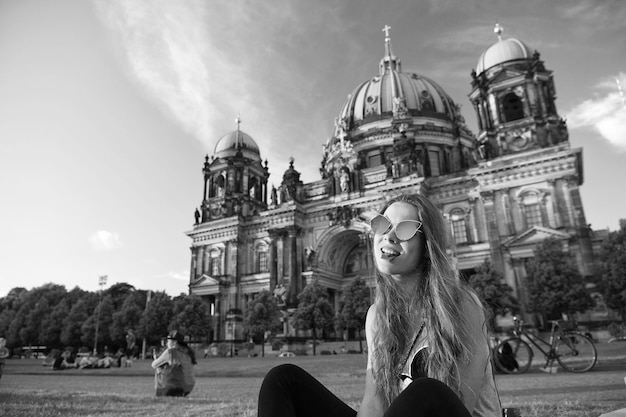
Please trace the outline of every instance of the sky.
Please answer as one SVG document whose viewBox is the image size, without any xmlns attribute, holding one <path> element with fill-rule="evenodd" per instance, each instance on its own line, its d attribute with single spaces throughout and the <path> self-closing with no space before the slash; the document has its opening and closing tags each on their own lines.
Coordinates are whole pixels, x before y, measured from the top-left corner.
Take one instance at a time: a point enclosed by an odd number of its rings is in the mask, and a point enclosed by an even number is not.
<svg viewBox="0 0 626 417">
<path fill-rule="evenodd" d="M 193 228 L 193 211 L 201 204 L 203 188 L 202 169 L 205 155 L 211 155 L 219 138 L 236 129 L 235 117 L 241 115 L 241 129 L 253 137 L 270 167 L 269 182 L 278 186 L 292 156 L 304 182 L 318 181 L 323 146 L 348 95 L 361 83 L 378 74 L 378 64 L 384 53 L 384 26 L 388 24 L 394 53 L 401 61 L 404 72 L 415 72 L 435 80 L 459 105 L 470 129 L 477 134 L 476 117 L 469 101 L 471 73 L 481 53 L 498 40 L 492 30 L 497 21 L 504 27 L 503 38 L 517 38 L 540 52 L 547 68 L 554 71 L 558 113 L 567 120 L 572 148 L 583 148 L 584 180 L 581 190 L 586 217 L 593 229 L 617 230 L 619 218 L 626 218 L 626 194 L 619 182 L 626 172 L 626 105 L 618 87 L 626 88 L 626 3 L 621 0 L 461 0 L 318 0 L 269 1 L 211 0 L 0 0 L 0 298 L 17 286 L 30 289 L 50 282 L 91 291 L 99 289 L 99 276 L 107 275 L 107 286 L 120 282 L 173 295 L 187 293 L 191 239 L 184 234 Z"/>
</svg>

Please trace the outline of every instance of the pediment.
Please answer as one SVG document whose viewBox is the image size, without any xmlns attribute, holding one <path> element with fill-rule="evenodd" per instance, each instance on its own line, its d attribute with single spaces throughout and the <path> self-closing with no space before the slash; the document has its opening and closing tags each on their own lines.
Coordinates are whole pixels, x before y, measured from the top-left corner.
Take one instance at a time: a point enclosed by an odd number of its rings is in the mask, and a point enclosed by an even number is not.
<svg viewBox="0 0 626 417">
<path fill-rule="evenodd" d="M 192 284 L 194 285 L 192 286 L 219 286 L 220 282 L 220 281 L 206 274 L 204 274 Z"/>
<path fill-rule="evenodd" d="M 490 81 L 490 85 L 495 85 L 501 82 L 504 82 L 516 77 L 525 76 L 525 72 L 516 70 L 509 68 L 501 71 L 494 77 Z"/>
<path fill-rule="evenodd" d="M 553 229 L 539 226 L 535 226 L 526 231 L 510 238 L 502 243 L 503 246 L 510 249 L 523 247 L 534 246 L 548 238 L 567 239 L 571 236 L 567 233 Z"/>
</svg>

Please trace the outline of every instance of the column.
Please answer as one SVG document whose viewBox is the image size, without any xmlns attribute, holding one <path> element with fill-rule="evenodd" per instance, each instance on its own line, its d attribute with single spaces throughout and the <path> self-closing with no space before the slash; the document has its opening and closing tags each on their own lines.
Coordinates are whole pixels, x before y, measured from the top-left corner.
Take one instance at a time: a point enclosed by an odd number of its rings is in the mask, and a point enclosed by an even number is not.
<svg viewBox="0 0 626 417">
<path fill-rule="evenodd" d="M 224 266 L 224 270 L 231 276 L 231 284 L 238 285 L 240 279 L 239 275 L 238 260 L 238 239 L 229 240 L 227 248 L 228 248 L 226 253 L 227 257 L 226 262 Z"/>
<path fill-rule="evenodd" d="M 195 248 L 191 247 L 191 254 L 190 275 L 190 281 L 192 282 L 196 280 L 197 279 L 196 270 L 196 253 Z"/>
<path fill-rule="evenodd" d="M 197 248 L 196 255 L 196 275 L 197 277 L 201 277 L 203 272 L 203 262 L 205 250 L 206 247 L 202 246 L 204 247 L 201 247 Z"/>
<path fill-rule="evenodd" d="M 582 261 L 582 271 L 583 275 L 591 275 L 593 270 L 593 255 L 589 229 L 588 225 L 587 225 L 577 180 L 573 178 L 568 179 L 567 185 L 572 204 L 572 209 L 575 220 L 575 232 L 580 242 L 580 246 Z"/>
<path fill-rule="evenodd" d="M 502 253 L 500 247 L 501 243 L 498 228 L 497 218 L 494 200 L 494 194 L 491 190 L 487 192 L 482 192 L 481 197 L 483 201 L 486 222 L 491 255 L 491 262 L 494 268 L 499 271 L 503 271 L 504 269 Z"/>
<path fill-rule="evenodd" d="M 470 196 L 469 201 L 470 207 L 467 214 L 466 218 L 468 219 L 469 227 L 471 234 L 471 240 L 470 238 L 471 243 L 476 243 L 480 242 L 478 234 L 477 226 L 476 221 L 476 198 Z"/>
<path fill-rule="evenodd" d="M 270 278 L 270 292 L 274 292 L 273 291 L 277 284 L 277 247 L 276 249 L 278 234 L 275 230 L 268 230 L 270 240 L 268 257 Z"/>
<path fill-rule="evenodd" d="M 288 296 L 288 302 L 293 305 L 297 303 L 297 296 L 301 290 L 299 281 L 299 277 L 297 265 L 298 265 L 297 248 L 297 243 L 296 239 L 298 230 L 295 226 L 287 229 L 288 235 L 288 240 L 287 245 L 289 252 L 289 276 L 290 286 Z"/>
</svg>

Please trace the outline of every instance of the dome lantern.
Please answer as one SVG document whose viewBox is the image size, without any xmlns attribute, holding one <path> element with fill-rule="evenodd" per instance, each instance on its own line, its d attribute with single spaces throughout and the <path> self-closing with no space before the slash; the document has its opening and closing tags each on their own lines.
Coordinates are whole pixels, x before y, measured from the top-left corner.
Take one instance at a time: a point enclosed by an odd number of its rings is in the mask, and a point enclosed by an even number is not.
<svg viewBox="0 0 626 417">
<path fill-rule="evenodd" d="M 484 72 L 497 65 L 513 61 L 533 59 L 535 51 L 528 46 L 523 42 L 514 38 L 503 39 L 502 35 L 505 29 L 497 22 L 493 30 L 499 40 L 481 54 L 476 67 L 476 74 L 479 75 Z"/>
<path fill-rule="evenodd" d="M 241 130 L 240 129 L 241 119 L 239 114 L 235 120 L 237 124 L 237 129 L 225 135 L 219 139 L 214 149 L 214 158 L 229 158 L 241 154 L 242 156 L 255 161 L 261 161 L 261 159 L 258 146 L 252 137 Z"/>
</svg>

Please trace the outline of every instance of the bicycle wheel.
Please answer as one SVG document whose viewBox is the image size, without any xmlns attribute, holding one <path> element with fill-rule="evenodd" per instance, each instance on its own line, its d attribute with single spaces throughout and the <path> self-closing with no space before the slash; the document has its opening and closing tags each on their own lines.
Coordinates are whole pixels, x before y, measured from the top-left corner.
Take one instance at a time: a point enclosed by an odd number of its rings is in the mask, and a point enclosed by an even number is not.
<svg viewBox="0 0 626 417">
<path fill-rule="evenodd" d="M 527 372 L 531 365 L 533 356 L 533 352 L 530 346 L 524 341 L 516 336 L 503 341 L 496 346 L 494 353 L 494 361 L 499 371 L 510 374 Z"/>
<path fill-rule="evenodd" d="M 595 366 L 597 359 L 597 352 L 594 343 L 588 338 L 581 334 L 571 332 L 569 333 L 563 333 L 559 338 L 556 347 L 557 360 L 564 369 L 571 372 L 579 373 L 588 371 Z"/>
</svg>

